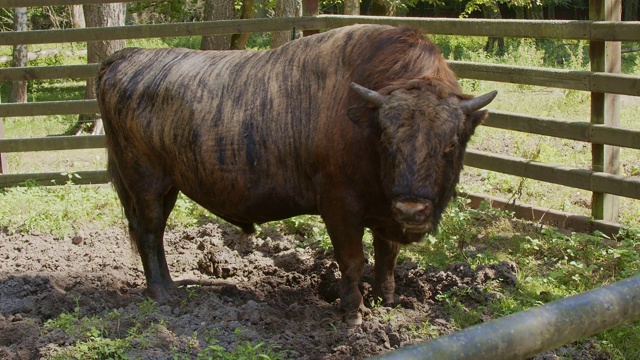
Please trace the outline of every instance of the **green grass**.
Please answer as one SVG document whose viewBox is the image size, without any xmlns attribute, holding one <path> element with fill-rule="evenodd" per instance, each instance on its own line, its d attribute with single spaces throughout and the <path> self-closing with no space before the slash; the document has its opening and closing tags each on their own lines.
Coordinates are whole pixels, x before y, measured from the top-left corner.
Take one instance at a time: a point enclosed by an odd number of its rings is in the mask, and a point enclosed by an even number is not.
<svg viewBox="0 0 640 360">
<path fill-rule="evenodd" d="M 496 318 L 606 285 L 619 280 L 640 274 L 640 229 L 625 231 L 610 239 L 600 234 L 567 233 L 550 227 L 542 227 L 513 220 L 508 212 L 502 212 L 485 207 L 479 211 L 468 208 L 464 199 L 457 199 L 442 218 L 439 234 L 430 237 L 428 241 L 403 250 L 401 255 L 404 260 L 416 261 L 424 266 L 432 266 L 438 269 L 444 268 L 450 263 L 460 261 L 470 263 L 473 269 L 479 265 L 506 260 L 515 263 L 517 268 L 517 285 L 513 288 L 491 288 L 492 292 L 497 290 L 501 295 L 489 301 L 470 301 L 473 297 L 456 289 L 437 295 L 437 303 L 444 308 L 457 330 L 482 322 L 485 317 Z M 613 359 L 636 359 L 640 351 L 640 321 L 618 327 L 596 335 L 591 340 Z M 433 331 L 433 327 L 426 323 L 424 328 Z"/>
<path fill-rule="evenodd" d="M 57 346 L 43 357 L 52 360 L 81 359 L 129 359 L 127 352 L 138 349 L 143 350 L 153 347 L 159 341 L 155 334 L 161 331 L 171 331 L 165 325 L 157 303 L 149 298 L 120 310 L 112 310 L 101 315 L 84 316 L 82 307 L 76 306 L 72 312 L 65 312 L 46 322 L 43 327 L 43 336 L 60 329 L 73 339 Z M 282 359 L 285 352 L 275 350 L 264 343 L 254 343 L 242 339 L 242 329 L 236 329 L 237 343 L 231 350 L 219 345 L 215 337 L 216 328 L 212 327 L 210 331 L 200 335 L 194 332 L 186 349 L 172 348 L 171 353 L 174 359 L 191 359 L 196 358 L 200 360 L 210 359 L 275 360 Z"/>
</svg>

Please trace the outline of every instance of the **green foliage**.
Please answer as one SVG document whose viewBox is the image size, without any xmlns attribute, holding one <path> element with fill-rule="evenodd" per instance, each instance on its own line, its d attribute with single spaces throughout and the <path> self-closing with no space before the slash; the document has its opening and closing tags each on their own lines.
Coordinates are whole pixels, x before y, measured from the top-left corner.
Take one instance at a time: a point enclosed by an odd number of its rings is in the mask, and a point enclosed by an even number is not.
<svg viewBox="0 0 640 360">
<path fill-rule="evenodd" d="M 245 48 L 251 50 L 265 50 L 270 48 L 271 44 L 271 35 L 270 31 L 269 33 L 252 33 L 249 39 Z"/>
<path fill-rule="evenodd" d="M 190 36 L 189 37 L 185 37 L 165 38 L 161 40 L 169 47 L 180 48 L 186 48 L 190 49 L 199 50 L 201 42 L 202 36 Z"/>
<path fill-rule="evenodd" d="M 470 263 L 473 267 L 487 262 L 494 263 L 500 260 L 508 260 L 516 263 L 518 281 L 515 288 L 501 288 L 499 283 L 487 284 L 487 291 L 496 292 L 500 295 L 490 300 L 479 299 L 467 288 L 454 288 L 436 296 L 437 304 L 442 306 L 456 328 L 464 328 L 478 323 L 487 317 L 496 318 L 605 285 L 640 273 L 640 261 L 638 253 L 640 245 L 640 231 L 636 229 L 625 230 L 610 239 L 598 232 L 591 234 L 565 232 L 551 227 L 536 227 L 512 220 L 509 213 L 488 209 L 486 203 L 477 210 L 467 208 L 465 200 L 456 200 L 443 216 L 439 233 L 429 238 L 430 243 L 411 247 L 411 253 L 405 256 L 426 266 L 444 269 L 452 262 L 463 261 Z M 636 336 L 640 323 L 626 325 L 599 334 L 597 345 L 617 358 L 636 358 L 640 349 L 640 339 Z M 431 325 L 425 324 L 424 328 L 415 331 L 438 331 Z"/>
<path fill-rule="evenodd" d="M 54 187 L 41 187 L 28 183 L 23 187 L 15 187 L 0 191 L 0 201 L 3 205 L 0 209 L 0 228 L 4 229 L 10 233 L 23 232 L 27 233 L 32 232 L 50 233 L 60 237 L 69 236 L 82 228 L 84 224 L 91 223 L 107 226 L 121 224 L 120 207 L 113 191 L 107 186 L 100 187 L 67 185 Z"/>
<path fill-rule="evenodd" d="M 181 193 L 180 193 L 172 212 L 167 222 L 167 226 L 170 228 L 178 228 L 194 226 L 211 221 L 213 217 L 208 211 Z"/>
<path fill-rule="evenodd" d="M 198 21 L 202 20 L 204 5 L 204 0 L 175 0 L 171 1 L 161 1 L 133 3 L 129 5 L 128 12 L 134 15 L 138 24 L 154 24 L 163 23 L 186 22 Z"/>
<path fill-rule="evenodd" d="M 273 360 L 284 359 L 288 351 L 277 351 L 265 343 L 261 342 L 256 344 L 242 339 L 243 329 L 236 329 L 237 342 L 235 348 L 229 351 L 225 347 L 221 346 L 215 337 L 216 331 L 214 330 L 207 332 L 201 342 L 197 333 L 194 333 L 192 340 L 193 345 L 190 352 L 186 352 L 176 349 L 172 351 L 174 360 L 193 359 L 193 355 L 194 351 L 192 351 L 196 344 L 201 343 L 206 344 L 203 348 L 195 353 L 195 359 L 200 360 Z"/>
<path fill-rule="evenodd" d="M 59 329 L 70 335 L 72 335 L 78 340 L 73 344 L 61 349 L 47 358 L 54 360 L 73 359 L 127 359 L 125 353 L 131 346 L 132 337 L 111 339 L 109 332 L 106 329 L 107 320 L 95 316 L 89 317 L 80 317 L 81 308 L 78 304 L 72 313 L 62 313 L 56 318 L 48 320 L 44 325 L 44 331 L 49 332 Z M 108 314 L 108 318 L 113 316 L 113 312 Z M 76 298 L 76 302 L 79 303 L 79 298 Z"/>
<path fill-rule="evenodd" d="M 278 222 L 280 230 L 286 233 L 302 236 L 301 237 L 305 239 L 301 246 L 306 246 L 313 244 L 326 251 L 332 247 L 330 238 L 324 225 L 318 216 L 303 215 L 286 219 Z"/>
</svg>

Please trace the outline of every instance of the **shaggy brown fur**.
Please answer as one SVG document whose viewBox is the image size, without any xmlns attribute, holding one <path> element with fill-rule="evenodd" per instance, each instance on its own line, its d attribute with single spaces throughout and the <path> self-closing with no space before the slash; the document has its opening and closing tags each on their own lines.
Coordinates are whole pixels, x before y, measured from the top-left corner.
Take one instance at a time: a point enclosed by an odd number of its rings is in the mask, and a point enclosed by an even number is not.
<svg viewBox="0 0 640 360">
<path fill-rule="evenodd" d="M 251 233 L 254 224 L 302 214 L 321 214 L 326 224 L 342 274 L 341 306 L 352 324 L 361 322 L 362 297 L 357 285 L 364 265 L 362 237 L 365 226 L 374 233 L 376 290 L 387 303 L 393 301 L 394 284 L 393 271 L 400 244 L 421 240 L 426 231 L 434 229 L 457 184 L 467 140 L 486 113 L 481 111 L 466 115 L 461 112 L 460 100 L 467 99 L 435 45 L 417 30 L 371 25 L 356 25 L 297 40 L 271 51 L 194 51 L 182 49 L 124 49 L 103 62 L 97 81 L 97 95 L 106 133 L 109 158 L 108 169 L 129 221 L 130 235 L 141 255 L 149 292 L 160 300 L 170 295 L 174 287 L 164 256 L 162 235 L 179 190 L 221 218 Z M 375 107 L 348 86 L 351 81 L 378 92 L 387 98 L 383 106 Z"/>
</svg>

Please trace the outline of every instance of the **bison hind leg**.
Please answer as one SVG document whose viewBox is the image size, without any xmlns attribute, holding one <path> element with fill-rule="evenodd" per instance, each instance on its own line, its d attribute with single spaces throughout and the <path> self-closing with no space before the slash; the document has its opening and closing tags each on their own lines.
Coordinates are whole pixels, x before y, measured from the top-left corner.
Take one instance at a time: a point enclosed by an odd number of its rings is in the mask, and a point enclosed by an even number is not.
<svg viewBox="0 0 640 360">
<path fill-rule="evenodd" d="M 147 290 L 150 296 L 159 301 L 165 300 L 175 293 L 176 287 L 170 275 L 164 251 L 163 238 L 167 220 L 176 202 L 179 190 L 172 186 L 162 185 L 162 181 L 149 184 L 146 176 L 137 176 L 133 166 L 127 169 L 127 178 L 125 179 L 116 165 L 112 157 L 110 156 L 107 169 L 124 210 L 125 215 L 128 221 L 129 234 L 132 245 L 137 251 L 141 258 L 147 284 Z M 152 177 L 157 180 L 162 177 L 158 177 Z"/>
</svg>

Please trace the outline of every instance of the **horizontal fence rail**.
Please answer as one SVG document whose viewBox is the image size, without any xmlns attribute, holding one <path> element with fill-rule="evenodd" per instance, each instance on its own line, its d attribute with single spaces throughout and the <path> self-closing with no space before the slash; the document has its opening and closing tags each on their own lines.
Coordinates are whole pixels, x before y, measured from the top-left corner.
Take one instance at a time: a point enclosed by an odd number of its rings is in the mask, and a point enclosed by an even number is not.
<svg viewBox="0 0 640 360">
<path fill-rule="evenodd" d="M 489 117 L 483 125 L 491 127 L 573 140 L 592 143 L 612 145 L 640 150 L 640 131 L 594 124 L 587 122 L 560 120 L 552 118 L 528 116 L 519 114 L 499 111 L 491 111 Z M 74 100 L 70 101 L 42 102 L 19 104 L 0 104 L 0 117 L 20 117 L 33 116 L 89 113 L 98 113 L 99 111 L 96 100 Z M 0 140 L 0 152 L 13 152 L 6 144 L 8 140 Z M 11 142 L 32 141 L 34 139 L 15 139 Z"/>
<path fill-rule="evenodd" d="M 564 166 L 548 164 L 514 157 L 473 150 L 467 150 L 465 157 L 465 165 L 512 175 L 590 191 L 607 193 L 640 200 L 640 179 L 631 178 L 583 169 L 576 169 Z"/>
<path fill-rule="evenodd" d="M 116 3 L 146 2 L 150 2 L 153 0 L 80 0 L 82 1 L 74 0 L 4 0 L 0 0 L 0 8 L 30 7 L 47 6 L 63 6 L 70 5 L 93 4 Z"/>
<path fill-rule="evenodd" d="M 458 77 L 463 78 L 550 87 L 586 91 L 640 96 L 640 77 L 622 74 L 608 74 L 595 72 L 551 69 L 493 64 L 484 64 L 461 61 L 447 61 Z M 94 77 L 98 69 L 98 64 L 54 66 L 29 68 L 10 68 L 0 69 L 0 77 L 5 81 L 56 79 L 68 78 L 75 79 Z"/>
<path fill-rule="evenodd" d="M 106 170 L 96 170 L 92 171 L 86 171 L 70 172 L 66 173 L 62 172 L 37 173 L 17 174 L 6 174 L 0 175 L 0 188 L 3 188 L 17 186 L 22 186 L 26 184 L 36 184 L 41 186 L 58 185 L 64 185 L 68 183 L 76 185 L 105 184 L 109 182 L 109 179 Z"/>
<path fill-rule="evenodd" d="M 81 114 L 99 113 L 97 102 L 97 100 L 68 100 L 64 101 L 49 101 L 25 103 L 7 104 L 0 104 L 0 118 L 5 117 L 45 116 L 50 115 Z"/>
<path fill-rule="evenodd" d="M 68 150 L 85 149 L 102 148 L 106 148 L 106 139 L 104 135 L 85 135 L 81 136 L 55 136 L 43 138 L 11 139 L 0 139 L 0 153 L 27 152 L 45 151 Z"/>
<path fill-rule="evenodd" d="M 635 130 L 613 127 L 586 122 L 562 120 L 553 118 L 530 116 L 514 113 L 492 110 L 489 117 L 485 121 L 483 125 L 495 128 L 566 139 L 599 144 L 604 144 L 636 149 L 640 149 L 640 130 Z"/>
<path fill-rule="evenodd" d="M 0 78 L 4 81 L 37 80 L 64 79 L 83 79 L 95 77 L 97 73 L 99 65 L 97 64 L 89 64 L 85 65 L 57 65 L 42 67 L 7 68 L 0 68 Z"/>
<path fill-rule="evenodd" d="M 640 77 L 622 74 L 610 74 L 587 71 L 583 71 L 513 66 L 507 65 L 474 63 L 461 61 L 448 61 L 449 65 L 458 77 L 518 84 L 541 86 L 595 92 L 640 96 Z"/>
<path fill-rule="evenodd" d="M 34 44 L 147 38 L 258 32 L 285 31 L 295 26 L 298 30 L 327 29 L 361 23 L 367 23 L 393 25 L 408 25 L 422 29 L 431 34 L 473 36 L 510 37 L 568 39 L 608 41 L 640 41 L 640 22 L 551 21 L 528 20 L 506 20 L 419 18 L 392 17 L 321 15 L 316 17 L 270 18 L 212 21 L 201 22 L 146 25 L 136 25 L 102 28 L 69 29 L 14 32 L 0 32 L 0 45 Z"/>
</svg>

